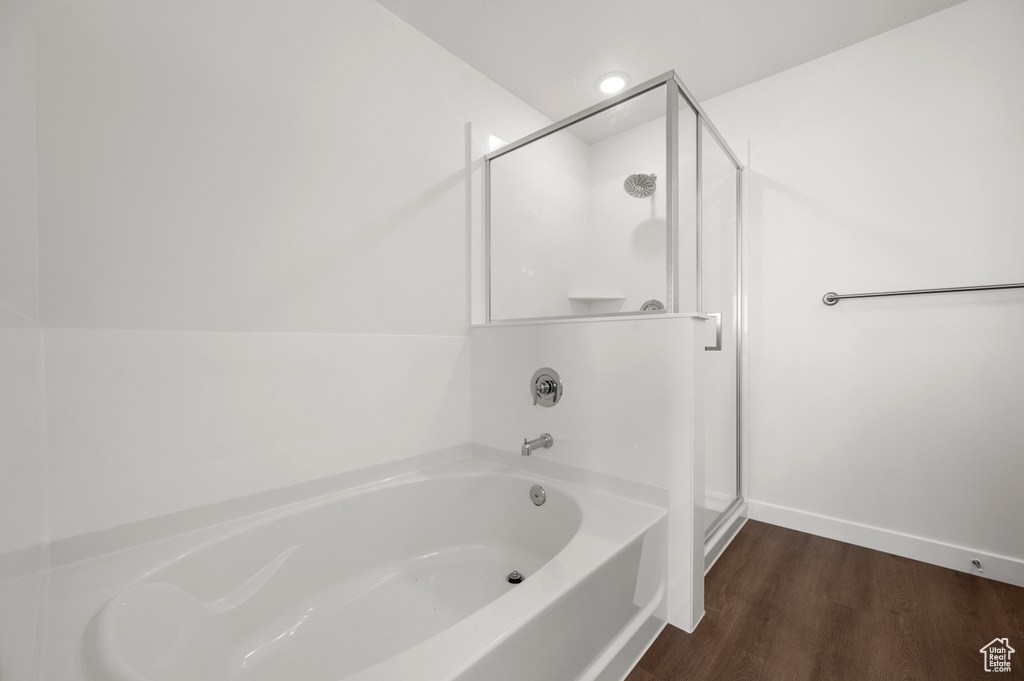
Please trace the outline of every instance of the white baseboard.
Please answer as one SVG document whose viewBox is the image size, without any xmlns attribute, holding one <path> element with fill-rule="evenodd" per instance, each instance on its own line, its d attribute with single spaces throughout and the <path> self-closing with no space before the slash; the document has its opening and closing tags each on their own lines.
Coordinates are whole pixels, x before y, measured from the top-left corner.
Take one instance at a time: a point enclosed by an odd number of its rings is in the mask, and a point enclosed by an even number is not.
<svg viewBox="0 0 1024 681">
<path fill-rule="evenodd" d="M 1024 560 L 987 552 L 871 526 L 750 499 L 748 503 L 749 518 L 768 523 L 956 570 L 975 574 L 979 574 L 970 561 L 975 560 L 981 561 L 983 577 L 1024 587 Z"/>
</svg>

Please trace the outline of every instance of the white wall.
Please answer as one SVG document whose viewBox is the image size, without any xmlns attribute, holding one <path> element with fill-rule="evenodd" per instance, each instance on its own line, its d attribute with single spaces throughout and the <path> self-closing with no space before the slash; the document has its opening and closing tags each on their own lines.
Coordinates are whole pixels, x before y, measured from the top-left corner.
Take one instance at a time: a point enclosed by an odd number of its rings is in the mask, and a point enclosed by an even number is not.
<svg viewBox="0 0 1024 681">
<path fill-rule="evenodd" d="M 0 0 L 0 679 L 30 678 L 36 659 L 37 613 L 46 588 L 41 571 L 46 565 L 46 553 L 39 548 L 47 538 L 45 476 L 46 467 L 42 449 L 40 422 L 43 401 L 42 384 L 41 331 L 39 327 L 37 249 L 34 45 L 33 9 L 31 0 Z"/>
<path fill-rule="evenodd" d="M 32 3 L 28 0 L 0 0 L 0 555 L 40 543 L 45 537 L 42 482 L 43 468 L 38 427 L 41 404 L 40 333 L 38 328 L 36 188 L 35 183 L 34 57 Z"/>
<path fill-rule="evenodd" d="M 1024 293 L 1016 291 L 841 301 L 834 309 L 821 304 L 822 294 L 1024 282 L 1024 224 L 1018 196 L 1024 183 L 1024 129 L 1020 124 L 1024 103 L 1024 5 L 1017 0 L 971 0 L 945 11 L 705 103 L 709 115 L 736 148 L 750 142 L 747 233 L 749 238 L 749 443 L 751 516 L 963 569 L 974 553 L 986 563 L 986 575 L 1024 585 L 1024 499 L 1018 487 L 1024 473 L 1024 355 Z"/>
<path fill-rule="evenodd" d="M 55 592 L 47 609 L 49 551 L 68 545 L 100 551 L 107 545 L 94 531 L 467 442 L 470 438 L 467 273 L 467 121 L 511 140 L 549 122 L 372 2 L 186 2 L 163 7 L 120 1 L 0 0 L 0 679 L 46 678 L 45 631 L 61 630 L 58 614 L 79 601 L 81 587 Z"/>
<path fill-rule="evenodd" d="M 0 5 L 0 327 L 35 325 L 39 320 L 38 297 L 36 186 L 34 17 L 31 0 L 1 0 Z"/>
<path fill-rule="evenodd" d="M 36 5 L 40 313 L 44 330 L 47 458 L 53 493 L 49 511 L 54 540 L 467 442 L 470 438 L 466 279 L 466 122 L 470 121 L 512 140 L 548 121 L 369 0 L 237 3 L 191 0 L 162 8 L 120 0 L 90 2 L 39 0 Z"/>
<path fill-rule="evenodd" d="M 361 334 L 258 333 L 254 334 L 59 329 L 46 331 L 48 446 L 51 456 L 52 534 L 55 539 L 297 483 L 468 442 L 469 350 L 462 337 Z"/>
</svg>

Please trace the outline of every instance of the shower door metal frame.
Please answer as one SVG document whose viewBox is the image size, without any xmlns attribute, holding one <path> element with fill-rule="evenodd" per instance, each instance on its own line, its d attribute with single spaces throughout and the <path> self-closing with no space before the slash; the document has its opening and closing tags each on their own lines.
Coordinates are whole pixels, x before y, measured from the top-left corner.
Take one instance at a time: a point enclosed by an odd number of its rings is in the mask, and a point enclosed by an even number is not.
<svg viewBox="0 0 1024 681">
<path fill-rule="evenodd" d="M 743 489 L 745 471 L 742 462 L 744 448 L 743 439 L 742 381 L 744 324 L 743 266 L 743 172 L 745 167 L 681 80 L 672 71 L 672 78 L 680 93 L 696 112 L 695 140 L 696 158 L 696 286 L 697 307 L 699 312 L 705 314 L 703 299 L 703 131 L 707 130 L 735 168 L 736 181 L 736 294 L 734 304 L 734 315 L 736 339 L 736 383 L 735 388 L 736 410 L 735 426 L 736 446 L 736 467 L 735 498 L 705 531 L 705 543 L 731 519 L 744 502 Z"/>
<path fill-rule="evenodd" d="M 735 431 L 736 441 L 736 467 L 735 498 L 720 514 L 705 531 L 705 539 L 706 543 L 732 518 L 744 502 L 743 487 L 745 471 L 742 462 L 744 449 L 743 444 L 743 379 L 744 321 L 745 311 L 743 283 L 744 253 L 743 226 L 744 189 L 743 174 L 744 166 L 735 166 L 736 198 L 736 294 L 734 304 L 734 315 L 736 334 L 736 371 L 735 384 L 736 406 Z M 700 259 L 700 251 L 698 246 L 698 263 Z M 703 311 L 703 300 L 699 304 Z M 698 137 L 700 128 L 698 120 Z M 723 147 L 727 152 L 729 147 Z"/>
<path fill-rule="evenodd" d="M 675 279 L 672 269 L 671 248 L 677 241 L 678 224 L 672 221 L 673 213 L 679 210 L 672 200 L 672 196 L 666 201 L 667 241 L 669 253 L 669 270 L 666 274 L 666 310 L 646 311 L 641 310 L 587 315 L 567 315 L 505 319 L 495 320 L 492 315 L 491 225 L 492 221 L 491 190 L 492 185 L 491 162 L 517 149 L 561 131 L 583 120 L 590 118 L 661 87 L 665 87 L 666 101 L 671 101 L 669 82 L 677 81 L 674 72 L 670 71 L 647 81 L 504 146 L 484 156 L 484 206 L 485 210 L 484 225 L 485 258 L 484 263 L 485 325 L 513 324 L 586 318 L 637 317 L 678 312 L 672 289 Z M 667 155 L 666 182 L 674 183 L 675 173 L 672 162 L 672 151 L 667 142 L 668 133 L 666 139 Z M 671 124 L 667 118 L 666 127 Z"/>
<path fill-rule="evenodd" d="M 703 123 L 735 166 L 742 171 L 742 165 L 727 143 L 674 71 L 669 71 L 502 147 L 484 156 L 484 250 L 484 323 L 490 325 L 551 321 L 583 318 L 579 315 L 551 316 L 497 320 L 492 317 L 491 217 L 491 162 L 517 149 L 556 133 L 576 123 L 599 114 L 623 103 L 664 86 L 666 102 L 666 177 L 670 193 L 666 208 L 667 234 L 666 309 L 659 311 L 633 311 L 587 315 L 586 318 L 627 317 L 641 317 L 654 314 L 680 313 L 678 270 L 678 145 L 678 95 L 682 96 L 696 115 L 698 136 Z M 698 249 L 696 266 L 698 292 L 700 285 L 700 253 Z M 698 296 L 697 311 L 702 312 Z M 700 231 L 698 205 L 698 241 Z M 700 172 L 696 175 L 700 183 Z M 699 190 L 696 198 L 700 201 Z"/>
</svg>

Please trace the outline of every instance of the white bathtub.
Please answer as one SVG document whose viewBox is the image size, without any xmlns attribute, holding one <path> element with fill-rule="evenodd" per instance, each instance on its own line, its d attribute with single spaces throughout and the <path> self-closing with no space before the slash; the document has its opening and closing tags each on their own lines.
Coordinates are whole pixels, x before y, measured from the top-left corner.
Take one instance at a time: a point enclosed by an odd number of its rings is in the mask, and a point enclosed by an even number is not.
<svg viewBox="0 0 1024 681">
<path fill-rule="evenodd" d="M 94 661 L 94 676 L 109 681 L 251 680 L 356 681 L 470 681 L 603 679 L 606 668 L 644 625 L 648 627 L 664 598 L 663 547 L 664 510 L 580 487 L 517 473 L 481 460 L 468 459 L 293 506 L 183 553 L 117 593 L 98 613 L 86 656 Z M 528 491 L 538 481 L 546 490 L 546 503 L 535 506 Z M 508 584 L 505 576 L 514 569 L 526 576 L 521 585 Z"/>
</svg>

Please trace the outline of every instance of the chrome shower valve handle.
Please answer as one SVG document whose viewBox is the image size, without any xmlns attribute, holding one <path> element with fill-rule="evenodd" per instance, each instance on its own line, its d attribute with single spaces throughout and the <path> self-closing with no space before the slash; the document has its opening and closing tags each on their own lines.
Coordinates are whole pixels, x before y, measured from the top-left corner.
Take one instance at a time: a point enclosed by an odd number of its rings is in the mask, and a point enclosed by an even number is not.
<svg viewBox="0 0 1024 681">
<path fill-rule="evenodd" d="M 543 367 L 535 372 L 530 381 L 530 389 L 534 406 L 551 407 L 558 403 L 562 395 L 562 383 L 559 374 L 551 368 Z"/>
</svg>

